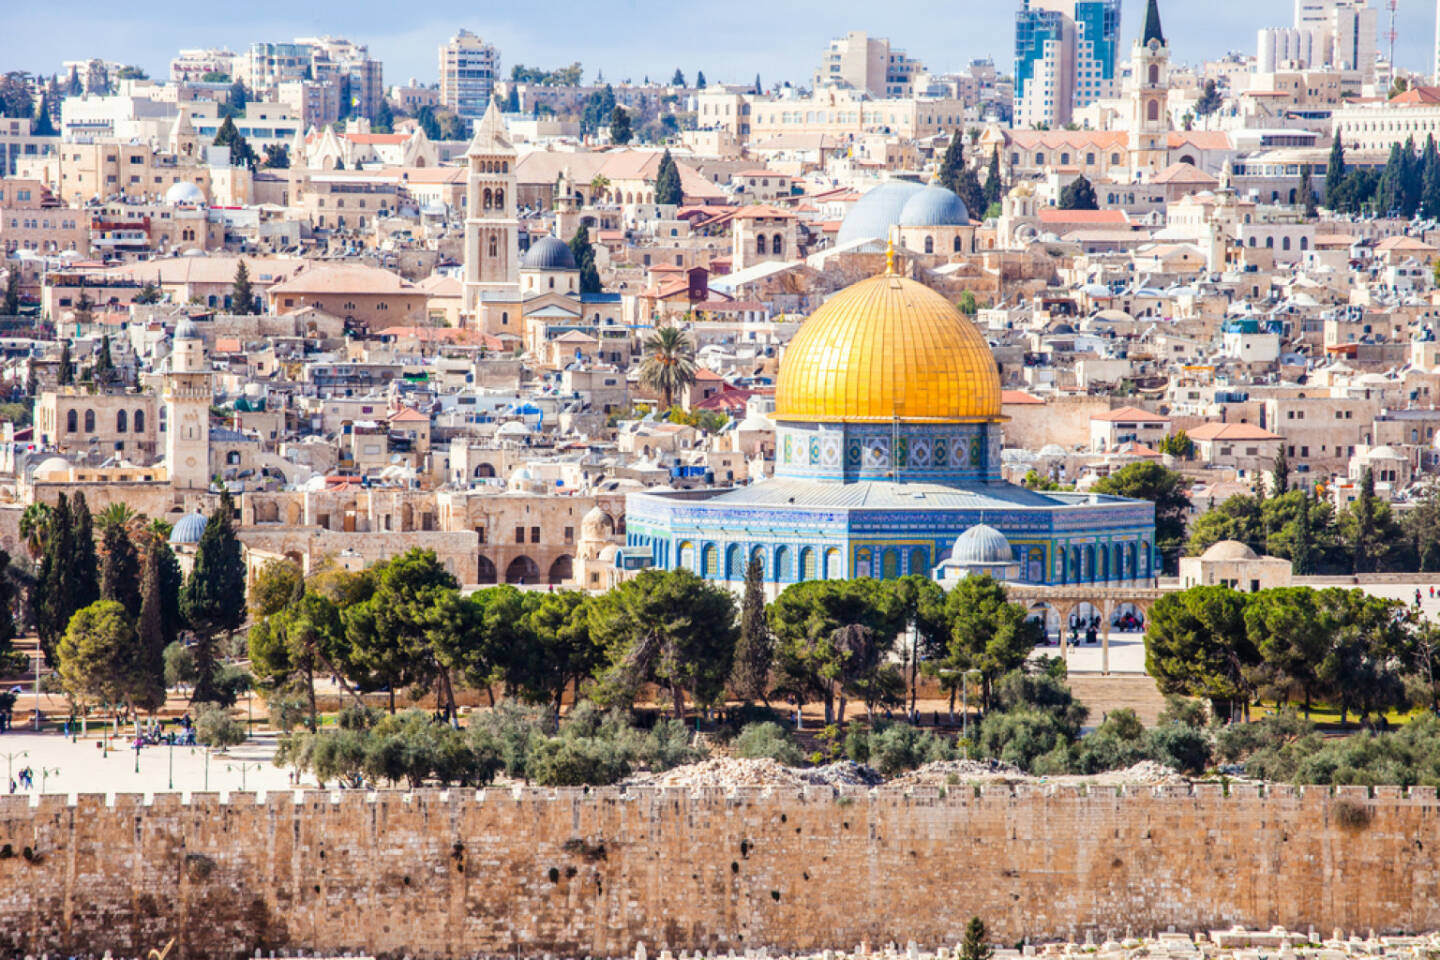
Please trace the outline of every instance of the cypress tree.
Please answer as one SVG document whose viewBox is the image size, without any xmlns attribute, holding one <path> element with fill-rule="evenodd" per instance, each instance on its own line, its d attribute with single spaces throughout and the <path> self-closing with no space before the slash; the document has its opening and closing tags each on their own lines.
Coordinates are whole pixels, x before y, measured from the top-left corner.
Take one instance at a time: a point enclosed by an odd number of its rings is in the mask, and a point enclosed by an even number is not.
<svg viewBox="0 0 1440 960">
<path fill-rule="evenodd" d="M 582 293 L 600 293 L 601 285 L 596 267 L 593 247 L 588 238 L 588 228 L 582 223 L 570 241 L 569 246 L 580 273 L 580 289 Z"/>
<path fill-rule="evenodd" d="M 984 185 L 984 198 L 987 210 L 992 205 L 1000 202 L 1003 194 L 1003 185 L 1001 177 L 1000 159 L 998 153 L 998 146 L 992 148 L 992 155 L 989 162 L 987 173 L 987 178 Z"/>
<path fill-rule="evenodd" d="M 620 105 L 616 105 L 612 111 L 610 118 L 610 133 L 612 142 L 621 145 L 627 145 L 634 136 L 628 111 Z"/>
<path fill-rule="evenodd" d="M 1430 134 L 1427 138 L 1421 161 L 1421 208 L 1426 217 L 1440 217 L 1440 151 L 1438 151 L 1434 137 Z"/>
<path fill-rule="evenodd" d="M 961 177 L 965 169 L 963 136 L 959 129 L 952 134 L 950 142 L 943 157 L 937 176 L 939 185 L 959 195 L 961 184 Z"/>
<path fill-rule="evenodd" d="M 57 385 L 68 385 L 73 383 L 73 364 L 70 343 L 67 339 L 63 344 L 57 372 Z"/>
<path fill-rule="evenodd" d="M 52 120 L 49 93 L 43 95 L 35 115 L 34 122 L 31 128 L 32 135 L 39 136 L 58 136 L 58 132 L 55 128 Z"/>
<path fill-rule="evenodd" d="M 1272 472 L 1276 497 L 1282 495 L 1290 490 L 1288 461 L 1283 446 L 1274 459 Z"/>
<path fill-rule="evenodd" d="M 23 666 L 26 657 L 14 650 L 13 641 L 18 632 L 14 614 L 16 594 L 15 585 L 10 575 L 11 556 L 5 551 L 0 550 L 0 670 L 9 671 Z"/>
<path fill-rule="evenodd" d="M 656 191 L 655 198 L 657 204 L 680 205 L 683 201 L 683 190 L 677 165 L 667 148 L 660 161 L 656 179 Z"/>
<path fill-rule="evenodd" d="M 31 604 L 42 649 L 51 665 L 55 663 L 55 649 L 75 609 L 72 572 L 73 554 L 73 520 L 67 495 L 61 492 L 49 517 L 49 531 L 47 535 Z"/>
<path fill-rule="evenodd" d="M 72 555 L 71 562 L 74 587 L 74 609 L 78 610 L 98 601 L 100 596 L 99 565 L 94 535 L 93 520 L 84 493 L 76 493 L 72 505 Z"/>
<path fill-rule="evenodd" d="M 1421 197 L 1422 175 L 1419 156 L 1417 154 L 1413 136 L 1407 138 L 1402 150 L 1402 159 L 1400 171 L 1399 194 L 1399 205 L 1403 216 L 1407 218 L 1413 217 L 1419 206 Z"/>
<path fill-rule="evenodd" d="M 197 545 L 193 569 L 182 590 L 181 609 L 195 636 L 195 659 L 198 676 L 192 700 L 203 702 L 220 700 L 215 683 L 219 665 L 215 642 L 219 634 L 233 632 L 243 623 L 246 612 L 245 568 L 240 544 L 234 533 L 232 515 L 234 504 L 226 491 L 211 516 Z"/>
<path fill-rule="evenodd" d="M 1312 184 L 1312 177 L 1310 167 L 1307 163 L 1303 168 L 1300 183 L 1300 201 L 1303 206 L 1304 217 L 1309 220 L 1316 215 L 1315 195 Z"/>
<path fill-rule="evenodd" d="M 114 380 L 115 370 L 109 337 L 107 333 L 102 339 L 102 343 L 93 370 L 94 381 L 104 385 Z"/>
<path fill-rule="evenodd" d="M 1378 216 L 1390 216 L 1398 211 L 1402 199 L 1403 189 L 1404 163 L 1401 144 L 1393 143 L 1376 189 L 1375 200 Z"/>
<path fill-rule="evenodd" d="M 686 85 L 685 77 L 682 71 L 678 68 L 677 68 L 671 80 L 671 85 L 677 87 L 685 87 Z"/>
<path fill-rule="evenodd" d="M 0 314 L 7 316 L 17 315 L 19 311 L 19 266 L 12 266 L 8 270 L 3 302 L 3 306 L 0 306 Z"/>
<path fill-rule="evenodd" d="M 773 640 L 766 621 L 762 581 L 763 568 L 758 557 L 752 557 L 747 567 L 741 613 L 740 632 L 734 653 L 731 683 L 733 692 L 747 703 L 757 699 L 768 701 L 768 681 L 773 655 Z"/>
<path fill-rule="evenodd" d="M 135 547 L 123 525 L 114 523 L 106 526 L 102 536 L 104 555 L 101 571 L 101 598 L 121 604 L 132 618 L 139 616 L 141 609 L 140 558 Z"/>
<path fill-rule="evenodd" d="M 231 301 L 231 313 L 239 315 L 250 315 L 256 313 L 254 302 L 255 297 L 245 261 L 241 258 L 238 262 L 232 286 Z"/>
<path fill-rule="evenodd" d="M 1314 548 L 1311 518 L 1312 502 L 1310 490 L 1306 487 L 1302 492 L 1300 511 L 1297 517 L 1295 535 L 1292 550 L 1292 569 L 1294 574 L 1300 576 L 1309 575 L 1314 572 Z"/>
<path fill-rule="evenodd" d="M 1346 174 L 1342 138 L 1337 134 L 1333 142 L 1327 166 L 1325 189 L 1324 205 L 1332 211 L 1341 211 L 1344 207 L 1344 189 Z"/>
<path fill-rule="evenodd" d="M 166 630 L 164 600 L 162 592 L 164 555 L 161 550 L 169 550 L 158 538 L 151 538 L 144 560 L 144 572 L 140 590 L 141 600 L 136 628 L 138 645 L 137 654 L 138 664 L 134 674 L 153 700 L 158 689 L 159 704 L 163 704 L 165 692 L 164 651 L 171 639 Z"/>
</svg>

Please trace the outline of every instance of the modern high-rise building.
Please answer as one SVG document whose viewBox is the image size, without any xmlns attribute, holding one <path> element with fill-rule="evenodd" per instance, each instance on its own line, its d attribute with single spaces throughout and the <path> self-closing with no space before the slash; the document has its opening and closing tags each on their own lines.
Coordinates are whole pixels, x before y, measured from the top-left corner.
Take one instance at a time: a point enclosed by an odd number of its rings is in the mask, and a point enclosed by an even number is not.
<svg viewBox="0 0 1440 960">
<path fill-rule="evenodd" d="M 1293 25 L 1289 27 L 1264 28 L 1258 32 L 1257 73 L 1269 73 L 1288 68 L 1327 68 L 1355 74 L 1359 83 L 1372 82 L 1375 76 L 1378 34 L 1378 11 L 1365 0 L 1296 0 Z"/>
<path fill-rule="evenodd" d="M 500 57 L 496 48 L 468 30 L 461 29 L 450 40 L 439 47 L 440 104 L 463 118 L 475 119 L 483 116 L 493 95 L 495 83 L 499 77 Z"/>
<path fill-rule="evenodd" d="M 1015 50 L 1014 122 L 1016 126 L 1061 125 L 1070 121 L 1073 111 L 1098 99 L 1116 95 L 1116 65 L 1120 42 L 1120 0 L 1023 0 L 1016 17 Z"/>
<path fill-rule="evenodd" d="M 325 36 L 297 39 L 291 42 L 255 42 L 245 56 L 236 59 L 236 71 L 254 96 L 278 95 L 282 85 L 299 83 L 328 84 L 335 88 L 328 94 L 339 101 L 339 116 L 375 116 L 384 94 L 382 62 L 370 57 L 366 46 L 343 39 Z"/>
<path fill-rule="evenodd" d="M 871 37 L 864 31 L 853 31 L 831 40 L 814 78 L 814 87 L 835 86 L 865 91 L 880 99 L 913 96 L 916 77 L 925 71 L 922 62 L 907 56 L 902 50 L 892 48 L 888 39 Z"/>
</svg>

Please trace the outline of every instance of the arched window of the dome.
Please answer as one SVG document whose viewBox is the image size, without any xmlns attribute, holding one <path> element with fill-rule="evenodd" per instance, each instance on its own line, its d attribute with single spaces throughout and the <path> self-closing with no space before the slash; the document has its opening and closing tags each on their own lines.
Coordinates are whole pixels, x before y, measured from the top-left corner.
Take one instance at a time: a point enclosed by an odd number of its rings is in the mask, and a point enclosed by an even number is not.
<svg viewBox="0 0 1440 960">
<path fill-rule="evenodd" d="M 679 549 L 679 567 L 695 572 L 695 547 L 691 542 L 685 541 L 680 544 Z"/>
<path fill-rule="evenodd" d="M 1084 552 L 1083 567 L 1083 578 L 1088 582 L 1094 582 L 1096 579 L 1096 564 L 1095 549 L 1093 545 L 1087 545 Z"/>
<path fill-rule="evenodd" d="M 887 548 L 882 555 L 882 577 L 887 580 L 899 578 L 900 574 L 900 555 L 898 550 L 894 548 Z"/>
<path fill-rule="evenodd" d="M 755 546 L 752 550 L 749 559 L 760 562 L 760 572 L 762 581 L 766 579 L 767 569 L 765 548 L 761 546 Z"/>
<path fill-rule="evenodd" d="M 1110 579 L 1109 549 L 1105 546 L 1101 545 L 1098 550 L 1098 561 L 1099 567 L 1097 577 L 1098 580 L 1105 581 Z"/>
<path fill-rule="evenodd" d="M 773 569 L 775 583 L 794 581 L 793 572 L 791 568 L 791 552 L 789 548 L 782 545 L 775 549 Z"/>
<path fill-rule="evenodd" d="M 703 547 L 702 554 L 703 576 L 710 579 L 718 579 L 719 569 L 719 551 L 715 544 L 707 544 Z"/>
<path fill-rule="evenodd" d="M 732 544 L 726 549 L 725 578 L 731 581 L 739 581 L 744 579 L 745 573 L 742 563 L 742 550 L 737 544 Z"/>
<path fill-rule="evenodd" d="M 910 553 L 908 573 L 915 575 L 928 576 L 930 572 L 929 553 L 925 547 L 917 547 L 912 549 Z"/>
<path fill-rule="evenodd" d="M 817 579 L 818 575 L 817 552 L 813 547 L 803 547 L 800 553 L 800 580 L 805 581 Z"/>
<path fill-rule="evenodd" d="M 843 565 L 840 551 L 836 548 L 829 548 L 825 551 L 823 577 L 827 579 L 840 579 L 843 575 Z"/>
</svg>

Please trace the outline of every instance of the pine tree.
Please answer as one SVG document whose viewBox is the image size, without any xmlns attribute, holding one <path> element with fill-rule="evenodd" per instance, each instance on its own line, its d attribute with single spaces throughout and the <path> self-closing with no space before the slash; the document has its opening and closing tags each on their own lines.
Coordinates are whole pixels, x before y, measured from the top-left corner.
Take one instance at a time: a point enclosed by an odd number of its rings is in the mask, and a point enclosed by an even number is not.
<svg viewBox="0 0 1440 960">
<path fill-rule="evenodd" d="M 759 699 L 768 701 L 769 676 L 773 657 L 773 639 L 766 620 L 762 579 L 763 569 L 759 557 L 752 557 L 747 567 L 741 614 L 739 638 L 734 651 L 731 684 L 733 692 L 747 703 Z"/>
<path fill-rule="evenodd" d="M 66 92 L 68 96 L 80 96 L 83 92 L 83 87 L 78 76 L 78 71 L 76 67 L 72 66 L 67 81 Z"/>
<path fill-rule="evenodd" d="M 240 258 L 238 262 L 232 286 L 231 301 L 231 313 L 238 315 L 249 315 L 257 313 L 254 302 L 255 296 L 249 276 L 248 268 L 244 260 Z"/>
<path fill-rule="evenodd" d="M 102 538 L 104 557 L 101 568 L 101 598 L 121 604 L 132 618 L 139 616 L 141 607 L 140 558 L 124 526 L 118 523 L 106 525 Z"/>
<path fill-rule="evenodd" d="M 215 136 L 213 144 L 217 146 L 226 146 L 230 148 L 230 165 L 235 166 L 245 166 L 253 169 L 256 164 L 257 158 L 247 141 L 235 125 L 233 116 L 226 116 Z"/>
<path fill-rule="evenodd" d="M 515 114 L 521 112 L 521 106 L 518 93 L 518 87 L 512 83 L 508 92 L 505 105 L 505 112 Z"/>
<path fill-rule="evenodd" d="M 987 932 L 983 921 L 978 917 L 972 917 L 967 925 L 959 953 L 960 960 L 991 960 L 994 953 L 993 947 L 987 940 Z"/>
<path fill-rule="evenodd" d="M 1062 190 L 1058 205 L 1060 209 L 1069 210 L 1098 210 L 1098 199 L 1091 183 L 1086 177 L 1080 175 Z"/>
<path fill-rule="evenodd" d="M 677 87 L 685 87 L 686 85 L 685 77 L 682 71 L 678 68 L 677 68 L 671 80 L 671 85 Z"/>
<path fill-rule="evenodd" d="M 697 71 L 695 87 L 703 89 L 708 85 L 703 71 Z"/>
<path fill-rule="evenodd" d="M 992 147 L 992 152 L 987 171 L 987 177 L 983 188 L 986 211 L 977 211 L 982 215 L 993 205 L 1000 202 L 1003 195 L 1003 183 L 1001 177 L 1000 159 L 998 153 L 998 146 Z"/>
<path fill-rule="evenodd" d="M 1337 134 L 1334 139 L 1327 165 L 1324 204 L 1331 211 L 1341 211 L 1345 206 L 1343 198 L 1346 175 L 1342 138 Z"/>
<path fill-rule="evenodd" d="M 222 493 L 220 503 L 212 513 L 196 548 L 194 566 L 181 594 L 182 611 L 195 636 L 194 652 L 198 676 L 192 700 L 202 702 L 219 700 L 221 696 L 216 684 L 218 669 L 216 639 L 220 634 L 233 632 L 243 623 L 246 612 L 245 568 L 240 545 L 233 528 L 233 502 L 228 492 Z"/>
<path fill-rule="evenodd" d="M 84 493 L 75 493 L 71 509 L 73 530 L 72 537 L 73 551 L 71 559 L 75 609 L 79 609 L 96 602 L 100 599 L 99 563 L 96 548 L 92 515 L 85 497 Z"/>
<path fill-rule="evenodd" d="M 624 107 L 617 105 L 613 110 L 610 117 L 610 134 L 612 142 L 621 145 L 627 145 L 634 136 L 628 111 Z"/>
<path fill-rule="evenodd" d="M 394 113 L 387 99 L 382 98 L 371 124 L 372 131 L 379 133 L 389 133 L 393 132 Z"/>
<path fill-rule="evenodd" d="M 683 201 L 683 190 L 677 165 L 667 148 L 662 155 L 657 173 L 655 200 L 657 204 L 680 205 Z"/>
<path fill-rule="evenodd" d="M 587 227 L 582 223 L 568 244 L 580 273 L 580 293 L 597 293 L 602 290 L 596 266 L 593 247 L 589 240 Z"/>
</svg>

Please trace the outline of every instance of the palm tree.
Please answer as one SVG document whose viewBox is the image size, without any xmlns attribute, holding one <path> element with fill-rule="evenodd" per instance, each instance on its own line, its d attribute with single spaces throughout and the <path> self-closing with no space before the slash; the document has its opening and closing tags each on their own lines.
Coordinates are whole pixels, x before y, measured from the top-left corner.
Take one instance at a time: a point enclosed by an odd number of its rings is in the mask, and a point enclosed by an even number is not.
<svg viewBox="0 0 1440 960">
<path fill-rule="evenodd" d="M 643 386 L 661 392 L 664 408 L 668 410 L 672 406 L 675 394 L 687 389 L 696 381 L 696 368 L 693 343 L 686 333 L 674 326 L 665 326 L 657 329 L 645 343 L 645 353 L 640 372 L 640 381 Z"/>
<path fill-rule="evenodd" d="M 19 524 L 20 535 L 24 538 L 27 551 L 33 559 L 38 559 L 44 550 L 48 534 L 51 509 L 45 503 L 35 502 L 26 507 L 22 514 Z"/>
<path fill-rule="evenodd" d="M 611 181 L 602 173 L 597 173 L 591 180 L 589 185 L 591 190 L 591 203 L 593 204 L 598 202 L 604 198 L 605 193 L 611 185 Z"/>
<path fill-rule="evenodd" d="M 114 502 L 109 505 L 96 516 L 95 521 L 97 527 L 103 531 L 113 526 L 124 528 L 131 526 L 138 516 L 135 510 L 123 502 Z"/>
</svg>

